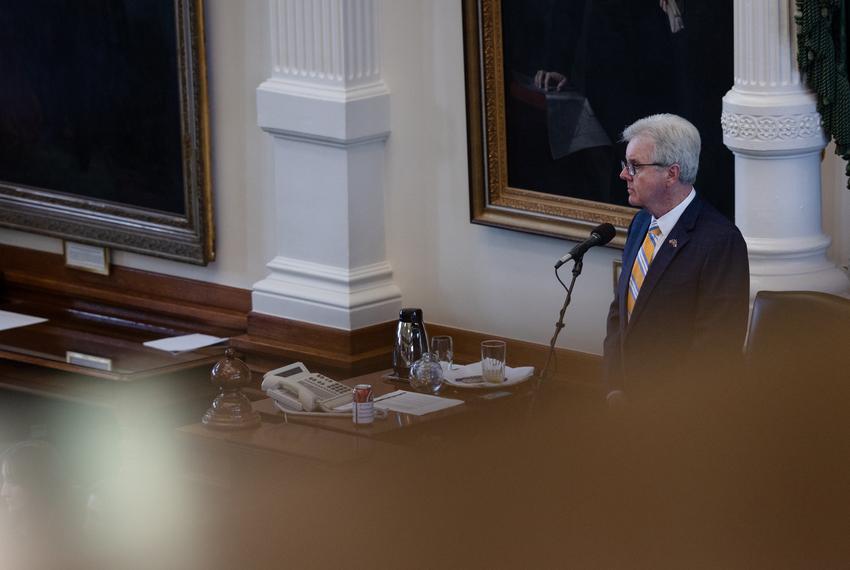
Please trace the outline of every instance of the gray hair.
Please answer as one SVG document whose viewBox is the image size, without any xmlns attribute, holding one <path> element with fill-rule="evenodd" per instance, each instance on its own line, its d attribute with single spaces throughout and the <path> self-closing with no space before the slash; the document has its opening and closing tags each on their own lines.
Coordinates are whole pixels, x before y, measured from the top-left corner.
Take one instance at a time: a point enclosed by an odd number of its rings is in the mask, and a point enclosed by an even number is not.
<svg viewBox="0 0 850 570">
<path fill-rule="evenodd" d="M 701 144 L 700 134 L 694 125 L 682 117 L 672 114 L 656 114 L 638 120 L 627 127 L 623 132 L 623 141 L 628 142 L 637 137 L 645 137 L 651 139 L 654 143 L 654 155 L 650 161 L 667 165 L 678 164 L 680 168 L 680 181 L 685 184 L 694 184 L 698 169 Z"/>
</svg>

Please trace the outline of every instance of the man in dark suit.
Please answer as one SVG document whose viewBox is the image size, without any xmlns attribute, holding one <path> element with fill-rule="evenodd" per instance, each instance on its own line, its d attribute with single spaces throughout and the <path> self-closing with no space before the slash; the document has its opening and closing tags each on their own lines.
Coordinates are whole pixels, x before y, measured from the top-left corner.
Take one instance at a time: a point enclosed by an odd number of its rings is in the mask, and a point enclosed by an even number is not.
<svg viewBox="0 0 850 570">
<path fill-rule="evenodd" d="M 626 183 L 630 205 L 643 208 L 632 220 L 623 254 L 623 268 L 609 313 L 604 348 L 604 361 L 609 403 L 621 401 L 624 397 L 641 398 L 684 388 L 686 393 L 695 379 L 700 386 L 718 385 L 733 375 L 741 355 L 748 317 L 749 273 L 746 245 L 738 229 L 714 208 L 698 196 L 694 189 L 700 150 L 700 134 L 691 123 L 677 115 L 659 114 L 639 120 L 625 129 L 623 139 L 628 142 L 620 176 Z"/>
</svg>

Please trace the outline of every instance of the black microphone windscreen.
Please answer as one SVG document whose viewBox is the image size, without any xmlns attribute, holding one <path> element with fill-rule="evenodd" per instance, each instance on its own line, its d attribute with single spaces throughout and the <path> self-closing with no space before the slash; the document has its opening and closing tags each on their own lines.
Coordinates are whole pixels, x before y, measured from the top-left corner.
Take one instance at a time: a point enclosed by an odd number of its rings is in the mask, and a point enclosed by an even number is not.
<svg viewBox="0 0 850 570">
<path fill-rule="evenodd" d="M 616 233 L 615 227 L 609 223 L 604 223 L 599 225 L 592 230 L 591 234 L 597 234 L 601 239 L 598 245 L 604 245 L 611 241 L 615 237 Z"/>
</svg>

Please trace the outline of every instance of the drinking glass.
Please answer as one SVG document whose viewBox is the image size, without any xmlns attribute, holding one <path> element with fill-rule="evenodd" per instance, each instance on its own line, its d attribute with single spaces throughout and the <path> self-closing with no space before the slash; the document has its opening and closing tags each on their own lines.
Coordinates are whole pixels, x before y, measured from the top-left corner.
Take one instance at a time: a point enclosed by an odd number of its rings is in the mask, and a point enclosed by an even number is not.
<svg viewBox="0 0 850 570">
<path fill-rule="evenodd" d="M 432 336 L 431 343 L 431 352 L 435 354 L 437 359 L 444 371 L 451 370 L 453 361 L 453 341 L 451 336 L 443 335 Z"/>
<path fill-rule="evenodd" d="M 496 340 L 486 340 L 481 343 L 481 354 L 482 376 L 485 381 L 495 383 L 500 383 L 505 380 L 506 344 L 504 341 Z"/>
</svg>

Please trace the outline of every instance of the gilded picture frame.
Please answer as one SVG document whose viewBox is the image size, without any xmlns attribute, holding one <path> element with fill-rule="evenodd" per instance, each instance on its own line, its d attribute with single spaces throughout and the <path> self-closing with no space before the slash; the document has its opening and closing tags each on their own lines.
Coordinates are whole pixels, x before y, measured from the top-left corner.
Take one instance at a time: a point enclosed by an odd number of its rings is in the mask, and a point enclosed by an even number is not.
<svg viewBox="0 0 850 570">
<path fill-rule="evenodd" d="M 702 164 L 696 185 L 700 194 L 732 218 L 734 206 L 733 156 L 723 144 L 719 120 L 722 97 L 732 84 L 732 42 L 722 30 L 731 30 L 731 0 L 715 5 L 687 0 L 674 0 L 663 3 L 637 3 L 621 0 L 603 4 L 578 0 L 462 0 L 468 142 L 470 222 L 574 240 L 583 240 L 596 225 L 607 222 L 618 229 L 611 246 L 623 247 L 627 227 L 638 208 L 630 207 L 625 181 L 619 179 L 625 148 L 621 130 L 639 118 L 656 113 L 676 113 L 695 123 L 703 138 Z M 551 72 L 555 80 L 540 87 L 540 77 Z"/>
<path fill-rule="evenodd" d="M 204 36 L 204 0 L 112 1 L 107 11 L 89 3 L 57 3 L 54 12 L 34 18 L 27 3 L 9 3 L 6 22 L 10 27 L 2 71 L 8 86 L 0 97 L 0 226 L 100 246 L 204 265 L 215 259 L 206 58 Z"/>
</svg>

